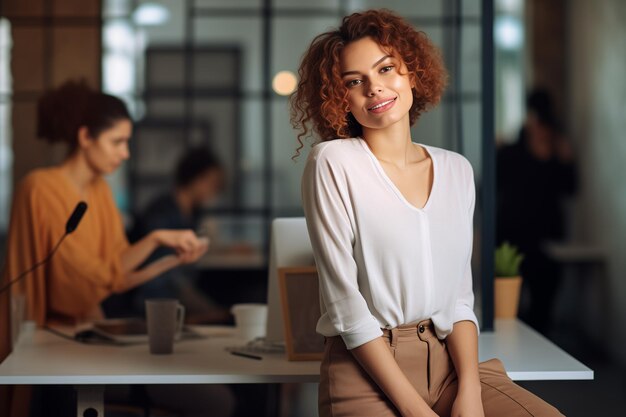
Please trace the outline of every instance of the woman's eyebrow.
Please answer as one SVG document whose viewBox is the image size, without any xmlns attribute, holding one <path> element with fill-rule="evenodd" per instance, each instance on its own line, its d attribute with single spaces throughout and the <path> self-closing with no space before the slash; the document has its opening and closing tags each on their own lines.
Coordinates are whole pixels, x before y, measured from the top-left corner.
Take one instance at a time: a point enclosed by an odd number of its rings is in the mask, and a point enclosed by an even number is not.
<svg viewBox="0 0 626 417">
<path fill-rule="evenodd" d="M 385 55 L 375 62 L 372 66 L 372 68 L 376 67 L 378 65 L 386 59 L 392 56 L 390 55 Z M 353 74 L 360 74 L 358 73 L 360 72 L 352 70 L 354 71 L 346 71 L 341 74 L 342 77 L 346 75 Z"/>
</svg>

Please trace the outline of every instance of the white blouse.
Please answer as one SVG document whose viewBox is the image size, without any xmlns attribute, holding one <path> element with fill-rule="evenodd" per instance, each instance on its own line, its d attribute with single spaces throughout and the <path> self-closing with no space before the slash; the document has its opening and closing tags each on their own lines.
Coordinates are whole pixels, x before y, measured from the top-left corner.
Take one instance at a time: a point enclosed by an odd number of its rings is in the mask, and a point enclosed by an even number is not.
<svg viewBox="0 0 626 417">
<path fill-rule="evenodd" d="M 319 276 L 321 314 L 316 331 L 325 336 L 341 335 L 348 349 L 353 349 L 382 335 L 381 328 L 390 328 L 431 318 L 440 339 L 451 333 L 454 322 L 471 319 L 479 329 L 473 309 L 474 300 L 470 260 L 472 251 L 475 195 L 472 166 L 464 157 L 454 152 L 430 146 L 421 145 L 430 155 L 433 165 L 433 185 L 426 205 L 420 209 L 408 202 L 387 175 L 365 141 L 359 138 L 329 140 L 315 145 L 309 154 L 302 179 L 302 196 L 305 215 Z"/>
</svg>

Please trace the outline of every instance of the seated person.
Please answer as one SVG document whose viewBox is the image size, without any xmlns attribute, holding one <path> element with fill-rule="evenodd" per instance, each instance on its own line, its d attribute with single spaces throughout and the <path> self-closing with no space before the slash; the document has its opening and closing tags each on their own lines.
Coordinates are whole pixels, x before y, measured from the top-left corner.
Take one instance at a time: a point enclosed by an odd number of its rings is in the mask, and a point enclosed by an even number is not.
<svg viewBox="0 0 626 417">
<path fill-rule="evenodd" d="M 156 198 L 138 218 L 133 232 L 134 236 L 141 238 L 163 228 L 173 230 L 198 230 L 202 214 L 202 208 L 216 198 L 223 187 L 224 170 L 216 156 L 206 147 L 191 148 L 184 154 L 177 164 L 175 173 L 173 190 Z M 143 312 L 146 298 L 176 297 L 185 306 L 188 318 L 193 322 L 222 322 L 231 319 L 228 311 L 219 306 L 197 287 L 198 271 L 193 265 L 182 265 L 166 272 L 139 287 L 134 291 L 132 304 L 135 311 Z M 170 254 L 172 249 L 162 248 L 152 253 L 149 262 Z"/>
</svg>

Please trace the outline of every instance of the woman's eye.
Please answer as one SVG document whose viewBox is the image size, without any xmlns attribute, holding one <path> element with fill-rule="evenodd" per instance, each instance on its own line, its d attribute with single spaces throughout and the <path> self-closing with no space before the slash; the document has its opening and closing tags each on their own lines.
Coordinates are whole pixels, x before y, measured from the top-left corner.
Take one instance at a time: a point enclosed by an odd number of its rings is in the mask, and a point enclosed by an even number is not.
<svg viewBox="0 0 626 417">
<path fill-rule="evenodd" d="M 393 66 L 384 66 L 386 67 L 381 68 L 380 72 L 384 73 L 392 70 L 393 68 Z"/>
<path fill-rule="evenodd" d="M 361 83 L 361 80 L 356 79 L 354 80 L 348 81 L 347 86 L 348 87 L 352 87 L 357 85 Z"/>
</svg>

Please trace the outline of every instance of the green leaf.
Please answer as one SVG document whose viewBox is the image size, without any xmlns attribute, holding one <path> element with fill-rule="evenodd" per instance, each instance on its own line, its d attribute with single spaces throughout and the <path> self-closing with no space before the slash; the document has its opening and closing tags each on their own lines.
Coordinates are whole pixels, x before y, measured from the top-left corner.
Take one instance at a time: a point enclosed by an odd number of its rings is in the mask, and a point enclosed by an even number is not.
<svg viewBox="0 0 626 417">
<path fill-rule="evenodd" d="M 495 276 L 500 277 L 514 277 L 520 275 L 519 268 L 524 257 L 519 251 L 517 247 L 512 245 L 508 242 L 504 242 L 495 250 Z"/>
</svg>

